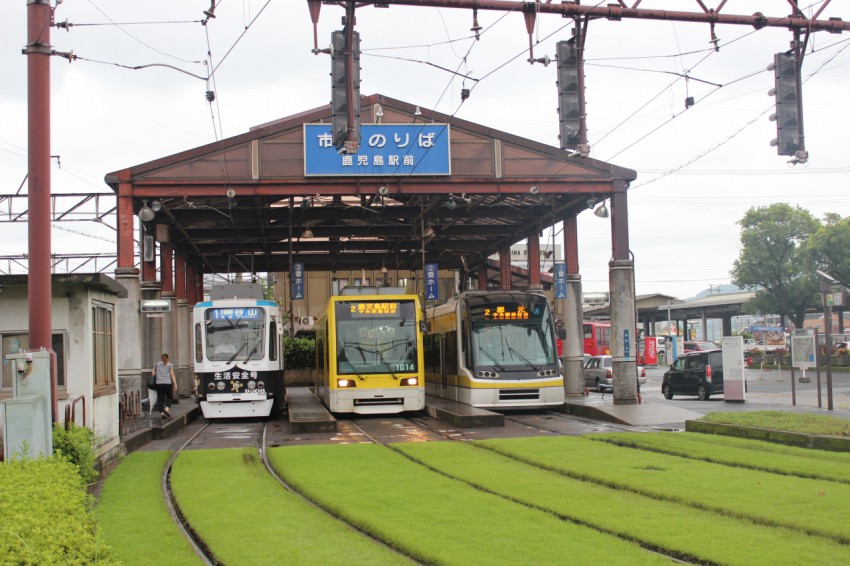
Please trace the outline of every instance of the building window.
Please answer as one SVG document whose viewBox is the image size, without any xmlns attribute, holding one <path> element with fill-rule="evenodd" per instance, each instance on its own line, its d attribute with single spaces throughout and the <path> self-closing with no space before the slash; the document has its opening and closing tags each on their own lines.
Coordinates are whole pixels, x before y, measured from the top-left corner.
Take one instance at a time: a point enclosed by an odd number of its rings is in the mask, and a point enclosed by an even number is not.
<svg viewBox="0 0 850 566">
<path fill-rule="evenodd" d="M 114 384 L 115 380 L 113 309 L 112 305 L 93 303 L 92 310 L 93 345 L 93 363 L 94 385 L 96 387 Z"/>
<path fill-rule="evenodd" d="M 15 373 L 14 367 L 11 362 L 6 359 L 7 355 L 17 353 L 29 349 L 29 334 L 22 332 L 0 334 L 0 344 L 2 344 L 2 364 L 0 364 L 0 389 L 11 392 Z M 57 387 L 62 390 L 66 387 L 65 364 L 65 335 L 61 332 L 52 334 L 52 347 L 57 357 Z"/>
</svg>

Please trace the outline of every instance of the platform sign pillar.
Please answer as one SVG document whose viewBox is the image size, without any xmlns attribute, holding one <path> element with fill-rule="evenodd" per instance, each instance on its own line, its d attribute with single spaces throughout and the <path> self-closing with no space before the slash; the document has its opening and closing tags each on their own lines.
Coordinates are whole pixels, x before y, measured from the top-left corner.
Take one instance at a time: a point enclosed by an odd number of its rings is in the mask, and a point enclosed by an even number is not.
<svg viewBox="0 0 850 566">
<path fill-rule="evenodd" d="M 722 339 L 723 384 L 724 392 L 724 400 L 727 402 L 746 402 L 745 368 L 743 349 L 743 338 L 740 336 L 729 336 Z"/>
</svg>

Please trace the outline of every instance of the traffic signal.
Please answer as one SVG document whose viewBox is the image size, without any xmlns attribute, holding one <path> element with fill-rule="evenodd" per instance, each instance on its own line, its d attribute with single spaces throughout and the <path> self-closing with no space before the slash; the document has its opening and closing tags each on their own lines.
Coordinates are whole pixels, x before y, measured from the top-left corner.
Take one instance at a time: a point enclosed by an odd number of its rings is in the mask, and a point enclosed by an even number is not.
<svg viewBox="0 0 850 566">
<path fill-rule="evenodd" d="M 799 113 L 800 87 L 798 79 L 796 55 L 792 52 L 775 53 L 773 68 L 775 76 L 775 87 L 771 91 L 775 98 L 776 112 L 770 116 L 771 120 L 776 122 L 777 130 L 777 138 L 771 141 L 771 145 L 776 146 L 779 155 L 795 156 L 802 147 L 800 136 L 801 124 Z"/>
<path fill-rule="evenodd" d="M 580 101 L 579 76 L 580 70 L 578 50 L 574 38 L 566 41 L 557 42 L 557 75 L 560 148 L 565 149 L 577 149 L 580 143 L 581 108 Z"/>
<path fill-rule="evenodd" d="M 351 112 L 354 117 L 354 135 L 353 139 L 356 143 L 352 151 L 356 151 L 360 138 L 360 80 L 359 76 L 360 68 L 360 38 L 358 32 L 353 32 L 353 64 L 351 71 L 353 82 L 353 91 L 352 100 L 348 99 L 346 88 L 348 76 L 346 69 L 346 61 L 347 55 L 345 35 L 345 31 L 333 31 L 332 36 L 332 70 L 331 74 L 332 82 L 332 134 L 334 146 L 338 149 L 342 148 L 348 138 L 348 116 Z"/>
</svg>

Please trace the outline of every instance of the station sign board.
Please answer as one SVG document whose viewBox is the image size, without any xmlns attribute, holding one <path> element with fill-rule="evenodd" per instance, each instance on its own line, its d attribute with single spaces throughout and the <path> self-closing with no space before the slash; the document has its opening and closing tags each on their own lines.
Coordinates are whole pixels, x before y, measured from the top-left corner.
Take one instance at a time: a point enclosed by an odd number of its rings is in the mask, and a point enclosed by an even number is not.
<svg viewBox="0 0 850 566">
<path fill-rule="evenodd" d="M 451 175 L 450 146 L 450 128 L 448 124 L 425 123 L 419 124 L 361 124 L 361 144 L 356 153 L 339 153 L 333 144 L 331 124 L 304 124 L 304 176 L 386 176 Z"/>
</svg>

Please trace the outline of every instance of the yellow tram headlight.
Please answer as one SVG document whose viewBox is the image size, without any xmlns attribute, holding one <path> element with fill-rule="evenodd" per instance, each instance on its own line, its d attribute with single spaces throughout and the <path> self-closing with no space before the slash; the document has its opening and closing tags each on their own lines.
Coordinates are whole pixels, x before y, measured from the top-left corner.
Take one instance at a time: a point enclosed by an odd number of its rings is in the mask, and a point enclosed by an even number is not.
<svg viewBox="0 0 850 566">
<path fill-rule="evenodd" d="M 418 385 L 418 378 L 416 377 L 410 377 L 408 378 L 404 378 L 400 380 L 400 384 L 403 386 L 414 386 Z"/>
<path fill-rule="evenodd" d="M 337 387 L 340 388 L 349 388 L 356 387 L 356 383 L 354 380 L 350 379 L 338 379 L 337 382 Z"/>
</svg>

